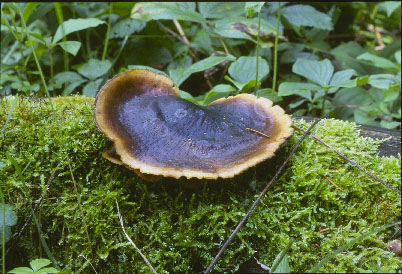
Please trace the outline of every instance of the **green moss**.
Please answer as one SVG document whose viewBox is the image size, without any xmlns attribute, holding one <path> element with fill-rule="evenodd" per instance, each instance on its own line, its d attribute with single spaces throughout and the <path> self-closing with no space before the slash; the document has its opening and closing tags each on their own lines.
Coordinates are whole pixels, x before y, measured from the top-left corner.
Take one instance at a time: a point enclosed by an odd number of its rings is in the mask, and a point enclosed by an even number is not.
<svg viewBox="0 0 402 274">
<path fill-rule="evenodd" d="M 91 267 L 80 255 L 85 255 L 100 273 L 143 273 L 149 271 L 145 263 L 124 237 L 119 223 L 115 201 L 118 200 L 127 232 L 158 272 L 196 272 L 205 269 L 246 211 L 275 172 L 290 149 L 302 135 L 296 132 L 275 158 L 247 171 L 233 179 L 210 182 L 200 182 L 201 187 L 195 190 L 186 189 L 174 179 L 165 179 L 156 183 L 145 183 L 129 170 L 103 159 L 101 154 L 109 145 L 105 137 L 96 128 L 93 118 L 93 99 L 78 96 L 53 99 L 57 110 L 52 110 L 47 101 L 19 100 L 0 143 L 0 178 L 7 202 L 17 208 L 18 222 L 14 229 L 20 229 L 30 214 L 29 203 L 33 205 L 43 192 L 48 180 L 60 162 L 60 168 L 37 213 L 43 234 L 52 254 L 65 270 L 89 272 Z M 290 249 L 289 261 L 292 271 L 305 272 L 332 251 L 348 241 L 375 228 L 401 219 L 400 195 L 369 178 L 325 147 L 307 137 L 281 177 L 272 187 L 250 217 L 248 222 L 222 256 L 216 269 L 225 272 L 236 270 L 241 263 L 253 256 L 270 266 L 275 257 L 286 245 L 291 237 L 298 239 Z M 389 183 L 400 189 L 400 157 L 381 158 L 375 154 L 379 142 L 360 137 L 356 124 L 327 118 L 320 122 L 312 132 Z M 401 260 L 386 250 L 386 244 L 396 229 L 390 229 L 370 237 L 337 256 L 320 270 L 324 272 L 379 272 L 395 270 L 401 265 Z M 32 259 L 44 256 L 36 227 L 31 223 L 18 241 L 7 243 L 13 246 L 7 257 L 7 268 L 25 265 Z M 4 125 L 13 99 L 9 97 L 0 101 L 0 125 Z M 81 200 L 84 217 L 78 207 L 78 199 L 68 165 L 69 160 Z M 21 179 L 10 159 L 14 160 L 23 172 Z M 300 120 L 297 125 L 305 128 L 309 125 Z M 325 232 L 319 233 L 322 228 L 331 228 Z"/>
</svg>

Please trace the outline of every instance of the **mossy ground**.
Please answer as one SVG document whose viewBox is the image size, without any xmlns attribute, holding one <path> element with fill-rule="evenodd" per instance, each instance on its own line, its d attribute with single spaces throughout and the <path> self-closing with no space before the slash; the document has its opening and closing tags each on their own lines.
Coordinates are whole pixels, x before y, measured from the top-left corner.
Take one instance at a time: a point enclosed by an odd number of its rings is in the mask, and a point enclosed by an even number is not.
<svg viewBox="0 0 402 274">
<path fill-rule="evenodd" d="M 171 178 L 155 183 L 146 183 L 129 170 L 103 159 L 100 154 L 110 145 L 104 135 L 97 130 L 93 118 L 93 98 L 77 97 L 53 98 L 54 111 L 46 100 L 36 101 L 28 99 L 19 100 L 0 141 L 0 180 L 6 201 L 17 208 L 18 224 L 12 228 L 14 232 L 22 227 L 30 213 L 29 202 L 32 206 L 45 190 L 46 183 L 61 161 L 59 170 L 37 212 L 40 227 L 50 250 L 63 270 L 89 272 L 91 267 L 80 254 L 87 257 L 99 273 L 147 273 L 148 268 L 134 248 L 126 241 L 119 223 L 115 200 L 119 203 L 127 232 L 158 272 L 193 273 L 204 270 L 252 203 L 302 134 L 296 132 L 274 158 L 232 179 L 209 182 L 200 181 L 200 188 L 190 190 Z M 280 179 L 276 181 L 218 262 L 216 270 L 228 272 L 236 270 L 240 264 L 253 256 L 263 263 L 271 265 L 275 257 L 286 245 L 291 237 L 296 239 L 288 254 L 291 271 L 304 272 L 336 248 L 366 232 L 401 219 L 400 195 L 374 181 L 325 147 L 307 137 L 297 152 L 288 164 Z M 400 189 L 401 158 L 376 156 L 378 142 L 359 136 L 356 124 L 327 118 L 320 122 L 312 132 L 389 183 Z M 319 270 L 323 272 L 381 272 L 398 270 L 402 261 L 386 250 L 386 245 L 397 228 L 394 227 L 370 237 L 337 256 Z M 18 240 L 8 242 L 6 247 L 13 246 L 6 260 L 7 269 L 19 266 L 26 266 L 31 259 L 46 256 L 36 227 L 32 222 Z M 13 98 L 0 99 L 0 126 L 4 126 Z M 305 128 L 309 125 L 300 120 L 296 125 Z M 76 193 L 68 162 L 78 188 Z M 22 176 L 16 170 L 16 164 L 21 170 Z M 79 195 L 83 212 L 79 208 Z"/>
</svg>

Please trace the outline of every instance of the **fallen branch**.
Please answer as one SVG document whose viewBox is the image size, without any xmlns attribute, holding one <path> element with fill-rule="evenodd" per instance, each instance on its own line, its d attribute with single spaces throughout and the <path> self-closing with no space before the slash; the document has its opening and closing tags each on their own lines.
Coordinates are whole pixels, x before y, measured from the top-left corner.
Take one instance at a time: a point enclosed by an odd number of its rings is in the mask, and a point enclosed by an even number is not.
<svg viewBox="0 0 402 274">
<path fill-rule="evenodd" d="M 221 248 L 217 254 L 214 259 L 205 271 L 204 274 L 209 273 L 217 262 L 227 247 L 234 238 L 235 236 L 246 222 L 248 218 L 258 203 L 266 193 L 275 180 L 279 177 L 279 175 L 286 165 L 290 159 L 294 154 L 301 143 L 312 129 L 321 119 L 318 119 L 313 123 L 299 140 L 297 144 L 293 148 L 289 155 L 280 167 L 274 176 L 251 206 L 247 213 L 239 223 L 228 239 Z"/>
<path fill-rule="evenodd" d="M 401 194 L 401 191 L 392 186 L 368 171 L 362 167 L 357 163 L 355 161 L 351 160 L 343 154 L 335 149 L 331 146 L 318 137 L 311 133 L 309 133 L 313 138 L 336 153 L 337 154 L 342 158 L 350 163 L 369 176 L 382 184 L 388 188 Z M 295 129 L 300 131 L 306 133 L 304 130 L 294 125 L 293 126 Z"/>
<path fill-rule="evenodd" d="M 119 218 L 122 229 L 124 234 L 129 241 L 136 250 L 140 255 L 145 262 L 149 267 L 153 273 L 157 273 L 156 271 L 147 259 L 140 250 L 131 239 L 126 232 L 124 226 L 122 217 L 119 210 L 119 206 L 117 200 L 116 201 L 116 202 Z"/>
</svg>

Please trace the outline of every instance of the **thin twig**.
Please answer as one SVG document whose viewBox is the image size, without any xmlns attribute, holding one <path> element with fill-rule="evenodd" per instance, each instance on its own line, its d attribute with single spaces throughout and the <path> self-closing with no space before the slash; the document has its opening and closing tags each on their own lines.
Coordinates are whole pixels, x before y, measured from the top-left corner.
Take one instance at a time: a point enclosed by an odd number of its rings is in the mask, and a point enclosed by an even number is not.
<svg viewBox="0 0 402 274">
<path fill-rule="evenodd" d="M 239 223 L 228 239 L 221 248 L 217 254 L 214 259 L 205 271 L 204 274 L 209 273 L 217 262 L 229 244 L 234 238 L 235 236 L 246 222 L 249 216 L 252 212 L 258 203 L 266 193 L 270 187 L 277 178 L 297 149 L 300 144 L 311 130 L 321 119 L 318 119 L 311 125 L 303 136 L 299 140 L 283 163 L 274 176 L 251 206 L 247 213 Z"/>
<path fill-rule="evenodd" d="M 195 61 L 199 61 L 199 59 L 194 53 L 192 50 L 191 45 L 182 28 L 178 20 L 177 19 L 173 19 L 173 22 L 180 35 L 181 39 L 185 45 L 187 45 L 189 49 L 189 53 Z"/>
<path fill-rule="evenodd" d="M 333 230 L 338 230 L 335 228 L 324 228 L 322 229 L 318 232 L 322 233 Z"/>
<path fill-rule="evenodd" d="M 145 262 L 149 267 L 153 273 L 157 273 L 156 271 L 147 259 L 140 250 L 131 239 L 126 232 L 124 227 L 123 220 L 122 216 L 121 215 L 119 210 L 119 206 L 117 201 L 116 199 L 116 203 L 119 217 L 120 222 L 123 232 L 124 233 L 126 237 L 132 245 L 140 255 Z"/>
<path fill-rule="evenodd" d="M 338 189 L 342 189 L 334 183 L 331 179 L 326 176 L 324 176 L 330 183 Z"/>
<path fill-rule="evenodd" d="M 177 19 L 173 19 L 173 22 L 181 37 L 183 42 L 188 46 L 189 52 L 189 53 L 192 57 L 194 61 L 198 62 L 199 60 L 199 59 L 193 51 L 190 43 L 181 26 L 181 25 Z M 206 77 L 206 82 L 209 88 L 212 89 L 213 87 L 213 86 L 209 78 L 210 77 Z"/>
<path fill-rule="evenodd" d="M 165 31 L 169 33 L 178 39 L 182 42 L 185 43 L 183 39 L 180 35 L 168 28 L 158 21 L 155 21 L 159 26 L 160 27 Z"/>
<path fill-rule="evenodd" d="M 246 129 L 253 132 L 263 136 L 267 138 L 269 138 L 271 137 L 261 132 L 254 129 L 250 128 L 247 127 Z"/>
<path fill-rule="evenodd" d="M 311 133 L 309 134 L 316 140 L 333 151 L 337 154 L 342 158 L 350 163 L 369 176 L 377 181 L 381 183 L 390 189 L 397 192 L 401 195 L 401 191 L 392 186 L 368 171 L 362 167 L 357 163 L 355 161 L 351 160 L 343 154 L 335 149 L 331 146 L 318 137 Z M 306 131 L 294 125 L 293 126 L 295 129 L 305 133 Z"/>
<path fill-rule="evenodd" d="M 82 254 L 81 254 L 77 257 L 83 257 L 91 266 L 96 274 L 98 274 L 91 262 Z"/>
</svg>

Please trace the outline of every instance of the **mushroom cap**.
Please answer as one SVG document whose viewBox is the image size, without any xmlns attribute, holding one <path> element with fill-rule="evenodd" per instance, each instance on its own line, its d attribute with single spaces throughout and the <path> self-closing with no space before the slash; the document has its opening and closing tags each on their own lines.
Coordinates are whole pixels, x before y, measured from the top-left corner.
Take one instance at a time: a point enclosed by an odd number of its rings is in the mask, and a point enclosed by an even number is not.
<svg viewBox="0 0 402 274">
<path fill-rule="evenodd" d="M 181 177 L 205 179 L 229 178 L 235 176 L 248 168 L 273 156 L 275 151 L 293 133 L 292 120 L 280 106 L 273 106 L 270 100 L 249 94 L 243 94 L 219 99 L 206 106 L 196 105 L 179 97 L 178 89 L 170 78 L 150 71 L 137 69 L 116 75 L 102 87 L 97 96 L 95 106 L 95 120 L 99 129 L 114 143 L 116 153 L 120 156 L 120 161 L 114 157 L 105 157 L 116 163 L 121 163 L 140 174 L 158 175 L 177 178 Z"/>
</svg>

